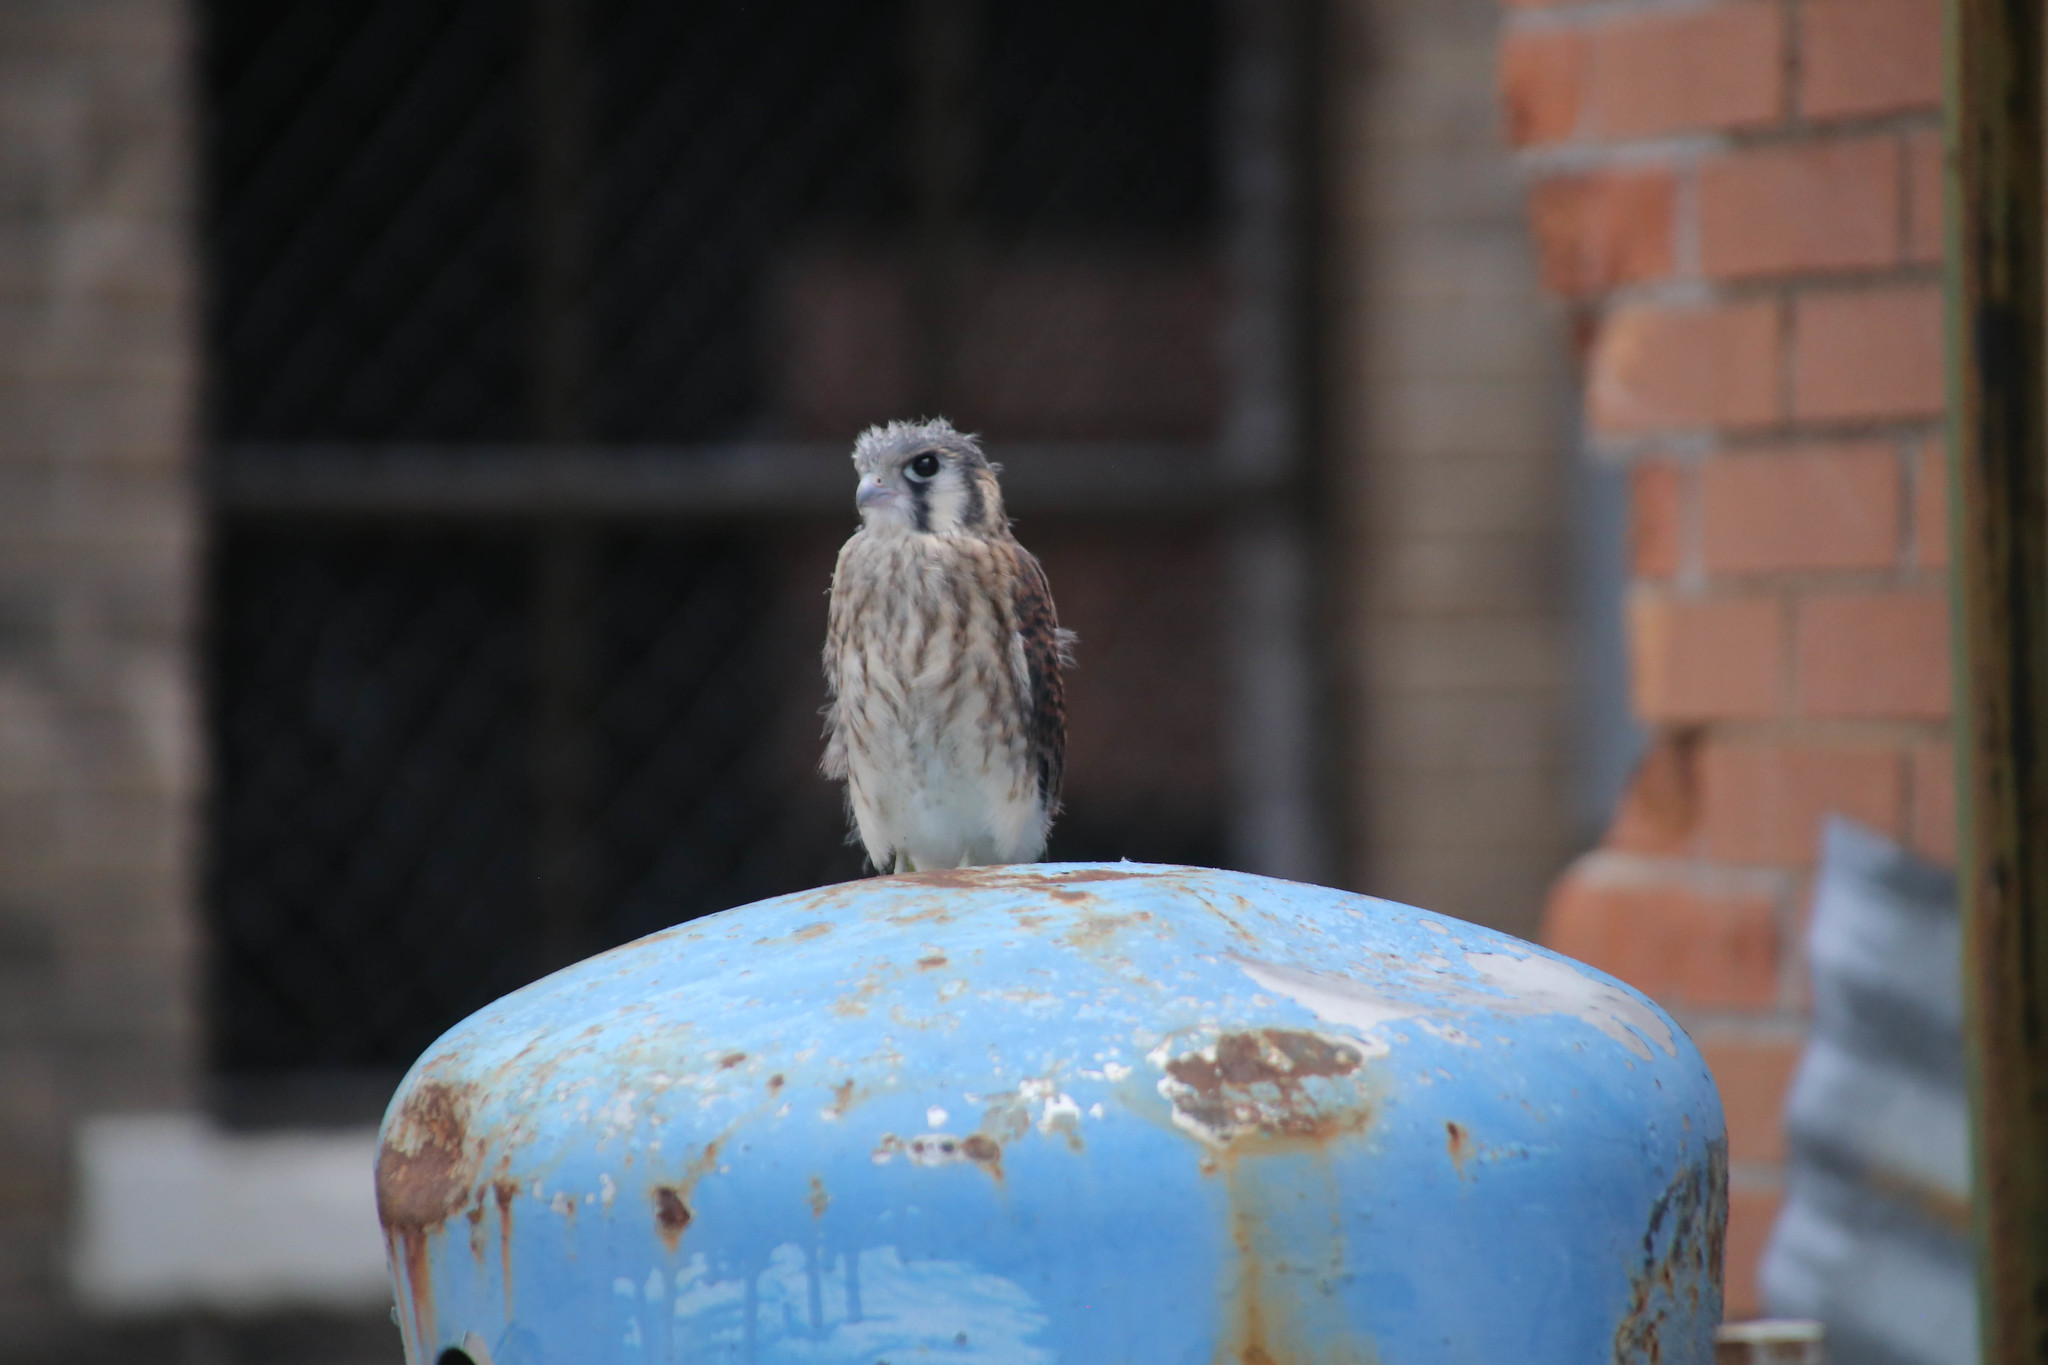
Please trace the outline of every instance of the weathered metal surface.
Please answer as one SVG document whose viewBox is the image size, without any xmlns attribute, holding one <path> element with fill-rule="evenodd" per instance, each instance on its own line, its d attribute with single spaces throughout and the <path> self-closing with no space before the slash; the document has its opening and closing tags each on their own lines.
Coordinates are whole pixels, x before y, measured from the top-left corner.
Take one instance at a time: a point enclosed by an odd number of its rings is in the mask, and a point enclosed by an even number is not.
<svg viewBox="0 0 2048 1365">
<path fill-rule="evenodd" d="M 409 1361 L 558 1362 L 1231 1362 L 1266 1365 L 1713 1360 L 1725 1202 L 1725 1148 L 1718 1096 L 1692 1044 L 1653 1004 L 1606 976 L 1492 931 L 1387 902 L 1241 874 L 1124 864 L 987 869 L 868 880 L 764 902 L 669 930 L 563 971 L 484 1009 L 433 1046 L 403 1084 L 386 1119 L 377 1183 Z"/>
<path fill-rule="evenodd" d="M 1956 745 L 1965 1018 L 1976 1182 L 1973 1207 L 1982 1359 L 2048 1362 L 2048 401 L 2044 401 L 2044 369 L 2048 364 L 2048 230 L 2044 230 L 2044 192 L 2048 192 L 2048 128 L 2043 122 L 2048 21 L 2040 4 L 1997 0 L 1952 0 L 1945 5 L 1947 144 L 1947 339 Z"/>
</svg>

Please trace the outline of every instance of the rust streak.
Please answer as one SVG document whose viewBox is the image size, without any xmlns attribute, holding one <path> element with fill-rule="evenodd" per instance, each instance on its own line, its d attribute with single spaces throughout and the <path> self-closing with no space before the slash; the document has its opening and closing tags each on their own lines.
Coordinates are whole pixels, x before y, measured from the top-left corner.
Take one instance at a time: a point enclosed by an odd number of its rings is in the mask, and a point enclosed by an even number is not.
<svg viewBox="0 0 2048 1365">
<path fill-rule="evenodd" d="M 720 1069 L 730 1069 L 740 1064 L 746 1060 L 748 1055 L 744 1052 L 736 1051 L 727 1054 L 721 1058 L 718 1065 Z"/>
<path fill-rule="evenodd" d="M 484 1208 L 486 1191 L 480 1185 L 475 1192 L 474 1201 L 466 1216 L 470 1227 L 469 1238 L 471 1253 L 480 1269 L 485 1263 L 485 1236 L 482 1226 L 485 1215 Z"/>
<path fill-rule="evenodd" d="M 816 939 L 832 932 L 834 928 L 833 923 L 820 921 L 806 925 L 793 932 L 789 937 L 794 941 L 801 942 Z"/>
<path fill-rule="evenodd" d="M 492 1189 L 498 1211 L 501 1272 L 505 1312 L 508 1323 L 512 1320 L 513 1311 L 512 1205 L 519 1188 L 515 1180 L 501 1178 L 493 1182 Z"/>
<path fill-rule="evenodd" d="M 948 959 L 942 952 L 932 954 L 917 960 L 916 965 L 920 970 L 928 971 L 937 969 L 948 965 Z"/>
<path fill-rule="evenodd" d="M 831 1201 L 820 1177 L 814 1174 L 810 1179 L 807 1200 L 814 1218 L 822 1218 Z"/>
<path fill-rule="evenodd" d="M 1304 1197 L 1296 1177 L 1273 1181 L 1260 1154 L 1229 1151 L 1219 1161 L 1228 1194 L 1228 1232 L 1233 1252 L 1218 1297 L 1224 1313 L 1213 1358 L 1216 1365 L 1366 1365 L 1377 1358 L 1369 1341 L 1360 1338 L 1332 1290 L 1345 1277 L 1345 1241 L 1333 1170 L 1319 1159 L 1312 1168 L 1321 1176 L 1323 1198 L 1332 1208 L 1327 1242 L 1304 1241 L 1296 1234 L 1279 1241 L 1270 1220 L 1277 1209 Z"/>
<path fill-rule="evenodd" d="M 1461 1177 L 1469 1176 L 1466 1163 L 1473 1153 L 1473 1141 L 1470 1131 L 1456 1121 L 1446 1121 L 1446 1150 Z"/>
</svg>

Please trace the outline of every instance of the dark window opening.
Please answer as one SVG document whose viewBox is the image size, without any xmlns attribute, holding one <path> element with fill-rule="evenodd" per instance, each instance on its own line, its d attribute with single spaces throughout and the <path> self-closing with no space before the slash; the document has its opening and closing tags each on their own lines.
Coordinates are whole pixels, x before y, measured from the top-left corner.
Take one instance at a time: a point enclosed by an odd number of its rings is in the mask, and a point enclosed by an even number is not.
<svg viewBox="0 0 2048 1365">
<path fill-rule="evenodd" d="M 1024 481 L 1040 458 L 1083 471 L 1022 512 L 1019 534 L 1045 559 L 1067 623 L 1080 631 L 1067 801 L 1052 857 L 1223 862 L 1221 554 L 1215 503 L 1107 496 L 1132 450 L 1194 467 L 1216 438 L 1225 394 L 1219 228 L 1220 15 L 1209 2 L 810 0 L 784 5 L 679 6 L 654 0 L 388 0 L 362 5 L 206 0 L 205 31 L 208 407 L 218 488 L 252 472 L 286 493 L 220 498 L 213 543 L 207 653 L 213 770 L 208 867 L 212 1057 L 231 1115 L 303 1117 L 320 1078 L 366 1077 L 370 1096 L 463 1015 L 563 962 L 706 912 L 861 874 L 836 790 L 817 774 L 823 591 L 852 517 L 850 476 L 829 520 L 808 487 L 843 476 L 846 445 L 866 422 L 939 409 L 984 434 Z M 563 506 L 544 477 L 488 496 L 488 470 L 546 456 L 608 479 L 605 448 L 672 470 L 758 448 L 809 475 L 736 511 Z"/>
</svg>

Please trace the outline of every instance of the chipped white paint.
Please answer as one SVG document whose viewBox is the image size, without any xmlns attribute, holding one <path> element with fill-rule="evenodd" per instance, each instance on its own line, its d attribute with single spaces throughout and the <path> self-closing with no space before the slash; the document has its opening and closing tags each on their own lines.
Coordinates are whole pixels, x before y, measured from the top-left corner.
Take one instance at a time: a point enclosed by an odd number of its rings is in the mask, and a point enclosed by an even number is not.
<svg viewBox="0 0 2048 1365">
<path fill-rule="evenodd" d="M 1082 1114 L 1079 1104 L 1069 1095 L 1062 1093 L 1045 1101 L 1037 1125 L 1039 1131 L 1048 1136 L 1058 1133 L 1066 1135 L 1070 1141 L 1077 1136 Z"/>
<path fill-rule="evenodd" d="M 1292 1000 L 1326 1022 L 1348 1026 L 1364 1036 L 1386 1024 L 1413 1017 L 1424 1009 L 1417 1001 L 1384 995 L 1348 978 L 1237 958 L 1237 965 L 1260 986 Z M 1384 1039 L 1364 1037 L 1367 1055 L 1382 1055 L 1390 1049 Z"/>
<path fill-rule="evenodd" d="M 1465 953 L 1464 963 L 1479 979 L 1470 985 L 1441 975 L 1415 981 L 1411 992 L 1397 995 L 1367 986 L 1351 978 L 1237 958 L 1238 966 L 1260 987 L 1285 995 L 1326 1022 L 1351 1027 L 1384 1054 L 1389 1044 L 1375 1032 L 1390 1023 L 1481 1011 L 1520 1016 L 1559 1014 L 1578 1018 L 1644 1060 L 1650 1059 L 1652 1042 L 1669 1056 L 1677 1055 L 1671 1029 L 1653 1009 L 1623 989 L 1590 975 L 1568 962 L 1535 954 L 1519 957 L 1505 953 Z M 1440 1031 L 1440 1026 L 1418 1023 L 1446 1041 L 1471 1044 L 1469 1036 Z"/>
<path fill-rule="evenodd" d="M 1654 1042 L 1669 1056 L 1677 1055 L 1671 1029 L 1651 1008 L 1625 990 L 1591 976 L 1569 962 L 1533 954 L 1523 958 L 1501 953 L 1466 953 L 1465 959 L 1488 983 L 1521 1005 L 1505 1013 L 1555 1013 L 1576 1016 L 1646 1060 L 1651 1055 L 1643 1040 Z"/>
</svg>

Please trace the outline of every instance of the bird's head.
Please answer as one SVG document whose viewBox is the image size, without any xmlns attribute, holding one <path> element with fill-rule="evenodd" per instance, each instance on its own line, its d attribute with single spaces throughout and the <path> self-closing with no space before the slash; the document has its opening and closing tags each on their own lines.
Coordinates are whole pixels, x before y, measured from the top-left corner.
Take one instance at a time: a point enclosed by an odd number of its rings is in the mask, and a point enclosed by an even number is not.
<svg viewBox="0 0 2048 1365">
<path fill-rule="evenodd" d="M 957 431 L 941 418 L 923 422 L 898 421 L 868 428 L 856 441 L 852 457 L 859 476 L 856 505 L 868 529 L 936 534 L 995 535 L 1006 527 L 996 467 L 985 458 L 974 436 Z"/>
</svg>

